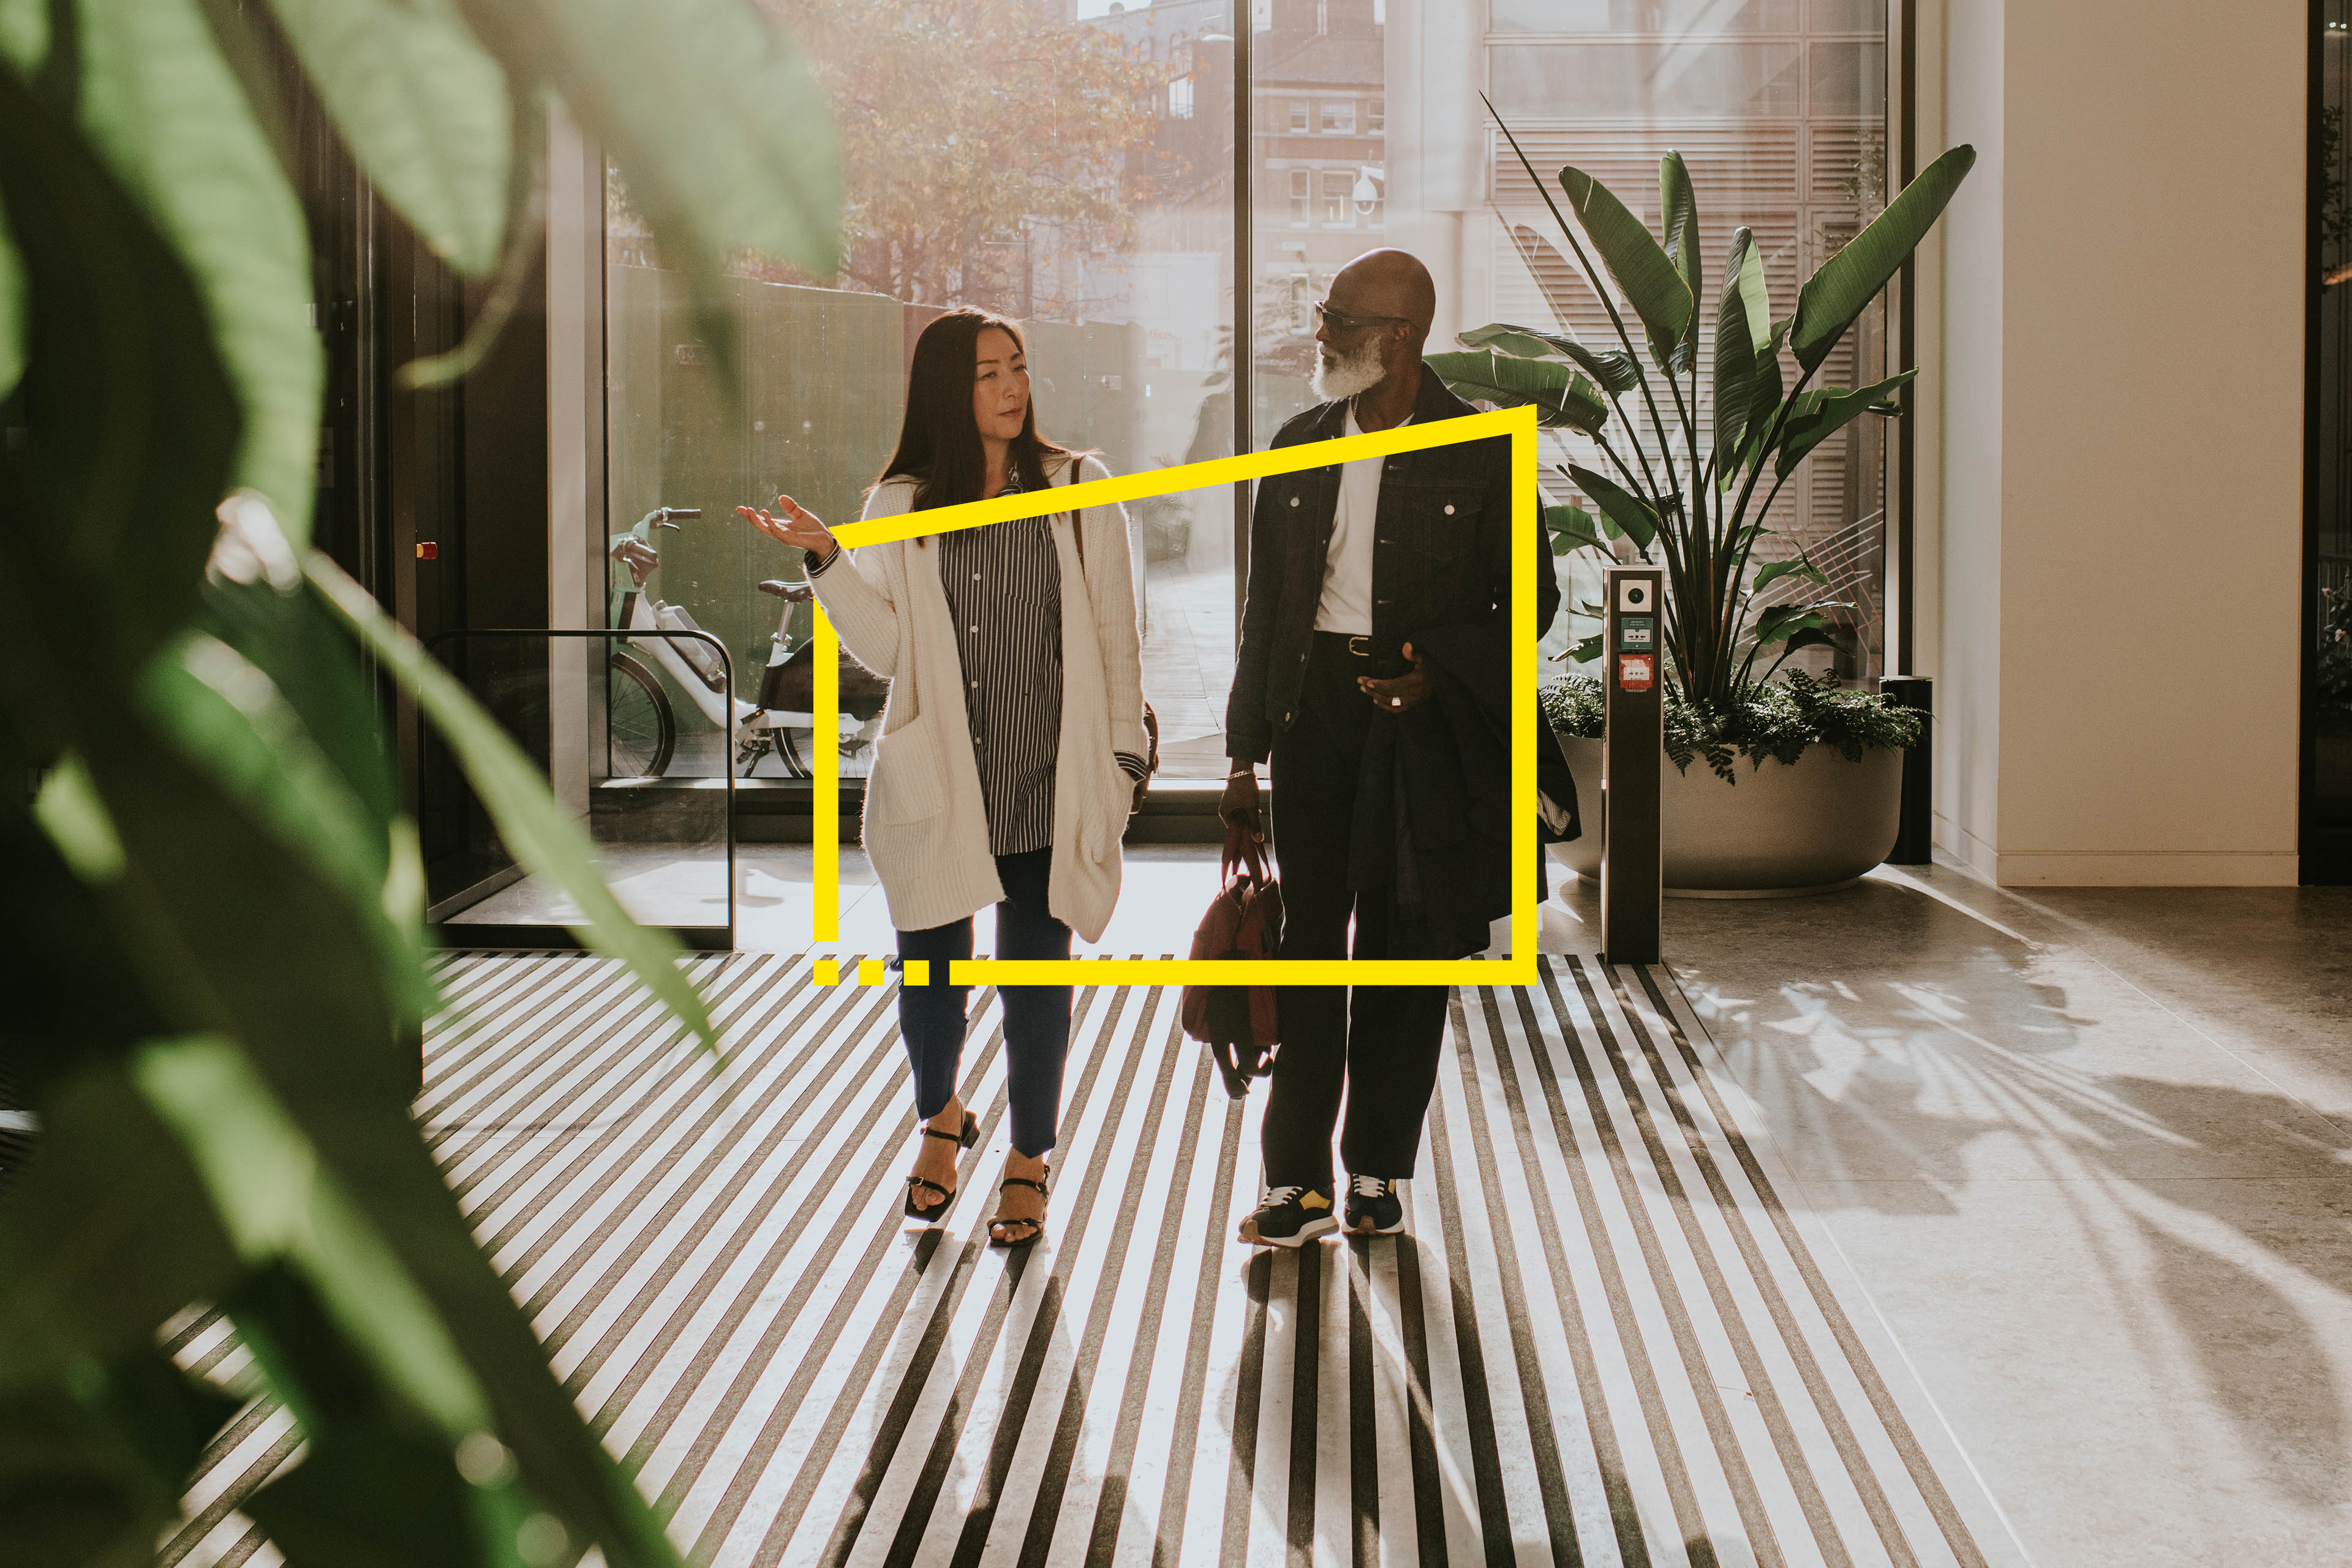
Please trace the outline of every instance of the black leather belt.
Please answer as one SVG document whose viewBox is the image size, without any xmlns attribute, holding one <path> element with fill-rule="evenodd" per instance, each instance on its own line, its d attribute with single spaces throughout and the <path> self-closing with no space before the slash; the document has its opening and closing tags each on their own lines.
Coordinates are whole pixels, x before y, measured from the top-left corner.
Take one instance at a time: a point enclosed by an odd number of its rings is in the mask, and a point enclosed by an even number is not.
<svg viewBox="0 0 2352 1568">
<path fill-rule="evenodd" d="M 1328 651 L 1342 652 L 1354 658 L 1370 658 L 1374 657 L 1371 637 L 1368 635 L 1338 633 L 1318 630 L 1313 634 L 1318 642 Z"/>
</svg>

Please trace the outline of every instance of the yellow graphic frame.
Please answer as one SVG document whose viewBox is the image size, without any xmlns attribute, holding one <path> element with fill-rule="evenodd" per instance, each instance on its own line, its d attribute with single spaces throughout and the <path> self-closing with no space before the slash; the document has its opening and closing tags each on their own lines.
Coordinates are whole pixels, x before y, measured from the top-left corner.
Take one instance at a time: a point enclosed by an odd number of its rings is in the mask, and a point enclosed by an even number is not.
<svg viewBox="0 0 2352 1568">
<path fill-rule="evenodd" d="M 952 962 L 949 984 L 1245 984 L 1520 986 L 1537 984 L 1537 870 L 1535 552 L 1543 549 L 1536 485 L 1538 411 L 1524 406 L 1169 468 L 860 522 L 833 530 L 845 546 L 863 546 L 1327 467 L 1355 460 L 1507 436 L 1511 439 L 1512 502 L 1511 645 L 1519 654 L 1512 662 L 1510 705 L 1512 955 L 1503 959 L 1421 960 L 1233 960 L 1076 958 L 1066 961 L 979 959 Z M 814 628 L 813 941 L 823 945 L 839 942 L 839 752 L 825 741 L 838 730 L 837 634 L 819 606 Z M 885 980 L 884 964 L 869 959 L 857 964 L 855 983 L 874 985 Z M 845 983 L 838 957 L 814 961 L 819 984 Z M 907 976 L 908 984 L 929 984 L 929 972 Z"/>
</svg>

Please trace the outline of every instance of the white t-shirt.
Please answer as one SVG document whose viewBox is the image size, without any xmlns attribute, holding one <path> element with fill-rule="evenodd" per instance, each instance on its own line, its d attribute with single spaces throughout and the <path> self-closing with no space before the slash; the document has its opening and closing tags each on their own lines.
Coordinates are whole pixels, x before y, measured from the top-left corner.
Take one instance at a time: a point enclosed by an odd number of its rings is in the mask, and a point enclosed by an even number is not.
<svg viewBox="0 0 2352 1568">
<path fill-rule="evenodd" d="M 1385 458 L 1374 458 L 1343 463 L 1331 536 L 1314 629 L 1350 635 L 1370 635 L 1373 629 L 1373 556 L 1381 478 Z M 1364 434 L 1357 421 L 1351 399 L 1343 433 L 1351 436 Z"/>
</svg>

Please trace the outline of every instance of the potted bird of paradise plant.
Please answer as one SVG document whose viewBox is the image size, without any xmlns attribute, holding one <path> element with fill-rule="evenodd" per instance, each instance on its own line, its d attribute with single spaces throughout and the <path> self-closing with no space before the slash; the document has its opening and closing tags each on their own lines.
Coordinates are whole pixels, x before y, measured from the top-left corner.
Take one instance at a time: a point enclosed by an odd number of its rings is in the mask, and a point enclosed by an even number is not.
<svg viewBox="0 0 2352 1568">
<path fill-rule="evenodd" d="M 1864 416 L 1895 416 L 1915 370 L 1854 388 L 1814 384 L 1842 338 L 1920 244 L 1974 163 L 1974 149 L 1962 144 L 1939 156 L 1811 275 L 1789 314 L 1775 318 L 1761 252 L 1749 228 L 1736 229 L 1725 258 L 1708 353 L 1702 355 L 1700 302 L 1706 289 L 1695 189 L 1679 152 L 1660 159 L 1660 235 L 1591 174 L 1570 164 L 1556 173 L 1565 213 L 1506 124 L 1502 131 L 1543 198 L 1613 331 L 1613 347 L 1580 342 L 1562 310 L 1555 329 L 1496 322 L 1460 334 L 1463 350 L 1427 358 L 1458 396 L 1499 406 L 1535 405 L 1540 425 L 1570 440 L 1571 458 L 1553 470 L 1591 505 L 1547 497 L 1543 518 L 1554 553 L 1623 554 L 1663 567 L 1663 676 L 1666 690 L 1665 878 L 1669 889 L 1750 894 L 1837 885 L 1882 860 L 1895 838 L 1903 751 L 1920 736 L 1919 716 L 1782 667 L 1793 652 L 1833 643 L 1832 619 L 1852 606 L 1829 596 L 1830 580 L 1804 553 L 1759 560 L 1773 503 L 1810 453 Z M 1579 773 L 1598 777 L 1601 731 L 1597 680 L 1574 675 L 1546 688 L 1546 711 Z M 1591 834 L 1564 848 L 1573 868 L 1596 868 L 1601 838 Z M 1582 661 L 1600 656 L 1597 635 L 1570 650 Z"/>
</svg>

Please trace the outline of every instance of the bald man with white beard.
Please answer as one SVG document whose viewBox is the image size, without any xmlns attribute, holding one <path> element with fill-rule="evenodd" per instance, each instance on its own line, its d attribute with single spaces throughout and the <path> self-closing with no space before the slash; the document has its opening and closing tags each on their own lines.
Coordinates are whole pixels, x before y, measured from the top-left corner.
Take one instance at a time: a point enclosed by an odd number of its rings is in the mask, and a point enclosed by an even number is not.
<svg viewBox="0 0 2352 1568">
<path fill-rule="evenodd" d="M 1400 861 L 1394 842 L 1381 841 L 1397 817 L 1388 788 L 1400 752 L 1425 759 L 1445 733 L 1437 699 L 1500 704 L 1510 655 L 1511 482 L 1508 439 L 1495 437 L 1277 477 L 1261 484 L 1254 510 L 1241 642 L 1225 723 L 1232 769 L 1220 810 L 1229 826 L 1263 837 L 1267 827 L 1255 766 L 1271 767 L 1271 824 L 1286 913 L 1282 958 L 1456 958 L 1485 946 L 1483 922 L 1465 919 L 1435 932 L 1397 918 L 1399 889 L 1380 880 Z M 1400 1183 L 1412 1176 L 1442 1046 L 1446 987 L 1297 987 L 1278 990 L 1279 1042 L 1261 1136 L 1265 1194 L 1239 1230 L 1244 1243 L 1295 1247 L 1333 1231 L 1391 1235 L 1406 1226 Z M 1316 307 L 1319 405 L 1284 425 L 1275 447 L 1474 415 L 1422 362 L 1436 300 L 1427 268 L 1403 250 L 1374 249 L 1348 264 Z M 1495 855 L 1465 856 L 1447 871 L 1477 883 L 1451 900 L 1457 910 L 1507 910 L 1507 881 Z M 1537 549 L 1538 637 L 1559 602 L 1549 552 Z M 1340 1154 L 1349 1178 L 1343 1215 L 1336 1200 L 1330 1144 L 1345 1094 Z M 1420 833 L 1433 843 L 1468 825 L 1423 823 Z"/>
</svg>

